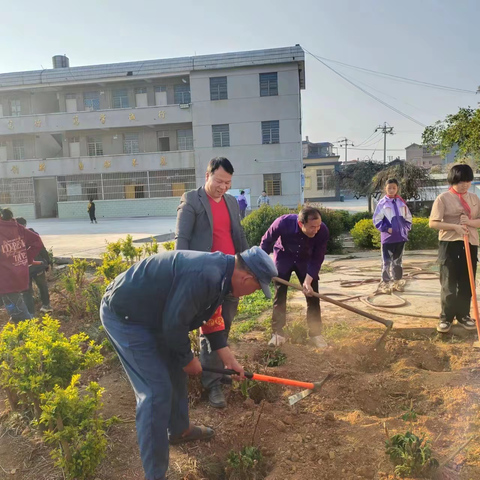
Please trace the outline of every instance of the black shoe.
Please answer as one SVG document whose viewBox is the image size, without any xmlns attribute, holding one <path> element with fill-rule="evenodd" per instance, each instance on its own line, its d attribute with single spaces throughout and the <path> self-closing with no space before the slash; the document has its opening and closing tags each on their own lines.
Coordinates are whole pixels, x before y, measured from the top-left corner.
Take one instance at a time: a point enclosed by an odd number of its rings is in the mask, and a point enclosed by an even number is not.
<svg viewBox="0 0 480 480">
<path fill-rule="evenodd" d="M 438 324 L 437 327 L 437 331 L 441 333 L 446 333 L 450 331 L 452 324 L 452 322 L 444 319 L 441 319 Z"/>
<path fill-rule="evenodd" d="M 209 403 L 212 407 L 217 408 L 225 408 L 226 406 L 226 400 L 221 386 L 216 386 L 212 388 L 211 388 L 209 392 Z"/>
<path fill-rule="evenodd" d="M 467 330 L 476 330 L 476 325 L 475 320 L 470 317 L 471 316 L 467 316 L 459 320 L 457 318 L 457 324 L 461 326 Z"/>
</svg>

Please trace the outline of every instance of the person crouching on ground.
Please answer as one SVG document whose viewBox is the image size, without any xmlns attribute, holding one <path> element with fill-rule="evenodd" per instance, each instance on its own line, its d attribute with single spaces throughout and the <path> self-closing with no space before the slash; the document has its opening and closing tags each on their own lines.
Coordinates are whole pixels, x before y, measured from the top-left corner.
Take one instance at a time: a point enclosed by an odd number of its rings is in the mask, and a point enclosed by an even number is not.
<svg viewBox="0 0 480 480">
<path fill-rule="evenodd" d="M 429 222 L 430 227 L 439 231 L 439 239 L 438 262 L 440 266 L 441 298 L 441 311 L 437 331 L 443 333 L 449 332 L 455 317 L 458 324 L 468 330 L 476 330 L 475 320 L 470 317 L 471 290 L 464 241 L 464 236 L 468 233 L 474 277 L 477 269 L 477 253 L 479 242 L 478 228 L 480 228 L 480 200 L 478 196 L 468 192 L 474 177 L 471 167 L 465 164 L 458 164 L 452 166 L 448 174 L 447 180 L 450 186 L 448 191 L 438 196 L 433 205 Z"/>
<path fill-rule="evenodd" d="M 17 322 L 33 318 L 31 317 L 33 312 L 29 312 L 24 300 L 22 293 L 29 289 L 29 264 L 33 263 L 34 259 L 44 246 L 39 236 L 35 233 L 18 224 L 14 219 L 12 211 L 8 208 L 2 210 L 0 222 L 0 297 L 12 321 Z"/>
<path fill-rule="evenodd" d="M 312 295 L 313 291 L 318 293 L 319 272 L 324 259 L 329 238 L 329 231 L 326 225 L 322 222 L 320 209 L 312 207 L 303 207 L 299 214 L 289 214 L 281 216 L 274 221 L 262 238 L 260 247 L 268 254 L 274 252 L 274 260 L 279 273 L 279 278 L 289 281 L 293 272 L 297 274 L 298 279 L 303 286 L 303 291 L 307 301 L 307 321 L 311 343 L 318 348 L 324 348 L 328 346 L 324 338 L 321 334 L 321 312 L 319 298 Z M 273 335 L 268 345 L 281 346 L 286 340 L 283 331 L 286 324 L 287 285 L 275 283 L 275 296 L 273 306 L 272 323 Z"/>
<path fill-rule="evenodd" d="M 272 259 L 257 246 L 236 255 L 179 250 L 154 255 L 136 264 L 116 278 L 107 288 L 100 307 L 100 318 L 108 336 L 121 361 L 136 395 L 136 424 L 139 447 L 146 480 L 162 480 L 166 478 L 169 455 L 169 445 L 210 438 L 215 434 L 210 428 L 189 423 L 188 408 L 187 375 L 201 375 L 202 364 L 191 352 L 189 332 L 201 327 L 211 347 L 221 359 L 222 365 L 239 373 L 244 378 L 244 371 L 228 347 L 222 317 L 211 318 L 228 294 L 239 298 L 260 289 L 270 297 L 269 283 L 277 273 Z"/>
<path fill-rule="evenodd" d="M 373 216 L 373 222 L 375 226 L 381 233 L 382 273 L 382 279 L 377 291 L 381 293 L 391 293 L 392 290 L 400 291 L 404 291 L 403 270 L 402 263 L 405 244 L 408 240 L 408 234 L 412 225 L 412 215 L 406 203 L 398 194 L 399 187 L 397 179 L 392 179 L 387 180 L 385 188 L 385 195 L 378 203 Z"/>
</svg>

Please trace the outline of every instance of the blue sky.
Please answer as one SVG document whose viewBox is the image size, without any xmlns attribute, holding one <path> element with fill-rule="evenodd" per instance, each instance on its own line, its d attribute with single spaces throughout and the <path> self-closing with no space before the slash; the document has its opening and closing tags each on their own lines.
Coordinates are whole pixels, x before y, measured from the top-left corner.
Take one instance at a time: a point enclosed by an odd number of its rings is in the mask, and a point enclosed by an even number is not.
<svg viewBox="0 0 480 480">
<path fill-rule="evenodd" d="M 0 72 L 5 72 L 51 68 L 51 55 L 67 53 L 72 66 L 277 47 L 300 44 L 314 54 L 357 66 L 423 81 L 475 91 L 480 84 L 480 30 L 478 26 L 480 4 L 479 0 L 381 0 L 244 0 L 240 2 L 229 0 L 184 0 L 180 1 L 146 0 L 135 2 L 123 0 L 85 0 L 81 2 L 17 0 L 3 7 L 3 20 L 0 32 Z M 404 147 L 421 140 L 422 126 L 413 123 L 368 97 L 307 54 L 306 64 L 307 88 L 303 93 L 303 132 L 313 141 L 336 141 L 345 135 L 358 145 L 369 136 L 377 126 L 386 120 L 398 134 L 388 137 L 389 155 L 404 157 Z M 334 64 L 330 65 L 373 94 L 424 124 L 428 125 L 463 106 L 476 106 L 480 95 L 455 93 L 388 80 Z M 367 150 L 350 150 L 349 159 L 371 156 L 375 148 L 375 136 L 373 141 L 364 142 Z M 383 159 L 383 141 L 380 141 L 374 159 Z"/>
</svg>

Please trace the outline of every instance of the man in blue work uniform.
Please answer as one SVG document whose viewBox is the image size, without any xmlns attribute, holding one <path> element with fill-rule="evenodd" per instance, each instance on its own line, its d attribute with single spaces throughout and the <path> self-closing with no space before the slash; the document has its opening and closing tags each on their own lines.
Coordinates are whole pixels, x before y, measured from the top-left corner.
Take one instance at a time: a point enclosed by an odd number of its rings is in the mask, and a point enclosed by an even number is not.
<svg viewBox="0 0 480 480">
<path fill-rule="evenodd" d="M 242 378 L 245 372 L 227 346 L 222 317 L 211 318 L 227 294 L 240 297 L 261 289 L 270 298 L 269 282 L 277 273 L 273 260 L 257 246 L 236 255 L 187 251 L 166 252 L 152 256 L 136 264 L 120 275 L 108 286 L 100 308 L 101 321 L 110 340 L 119 357 L 133 387 L 137 399 L 136 418 L 137 436 L 146 480 L 164 480 L 168 467 L 169 443 L 174 444 L 213 437 L 214 433 L 210 428 L 189 424 L 188 412 L 187 375 L 199 375 L 203 371 L 200 361 L 192 355 L 188 332 L 201 327 L 209 341 L 212 349 L 216 351 L 226 368 L 236 370 Z"/>
</svg>

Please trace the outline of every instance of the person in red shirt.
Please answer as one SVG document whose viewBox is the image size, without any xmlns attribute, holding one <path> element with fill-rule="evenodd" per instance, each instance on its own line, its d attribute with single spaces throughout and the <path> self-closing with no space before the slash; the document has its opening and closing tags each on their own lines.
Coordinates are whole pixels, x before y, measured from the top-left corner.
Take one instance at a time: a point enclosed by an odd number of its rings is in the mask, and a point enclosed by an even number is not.
<svg viewBox="0 0 480 480">
<path fill-rule="evenodd" d="M 16 322 L 32 318 L 32 314 L 28 311 L 21 292 L 27 291 L 29 287 L 29 265 L 33 263 L 34 259 L 43 247 L 43 243 L 38 235 L 18 224 L 14 219 L 12 211 L 7 208 L 2 210 L 0 222 L 0 296 L 12 321 Z"/>
<path fill-rule="evenodd" d="M 205 185 L 196 190 L 191 191 L 183 195 L 177 212 L 176 241 L 176 250 L 192 250 L 208 252 L 220 252 L 231 255 L 241 253 L 249 248 L 240 221 L 239 207 L 236 198 L 226 193 L 231 187 L 234 170 L 230 161 L 224 157 L 217 157 L 210 161 L 207 168 Z M 238 308 L 238 299 L 228 294 L 223 303 L 216 311 L 208 323 L 202 327 L 200 360 L 203 366 L 218 368 L 224 367 L 216 352 L 212 351 L 205 335 L 217 331 L 224 330 L 227 337 L 233 320 Z M 216 408 L 224 408 L 226 403 L 221 384 L 221 375 L 202 372 L 202 384 L 209 392 L 209 404 Z"/>
</svg>

